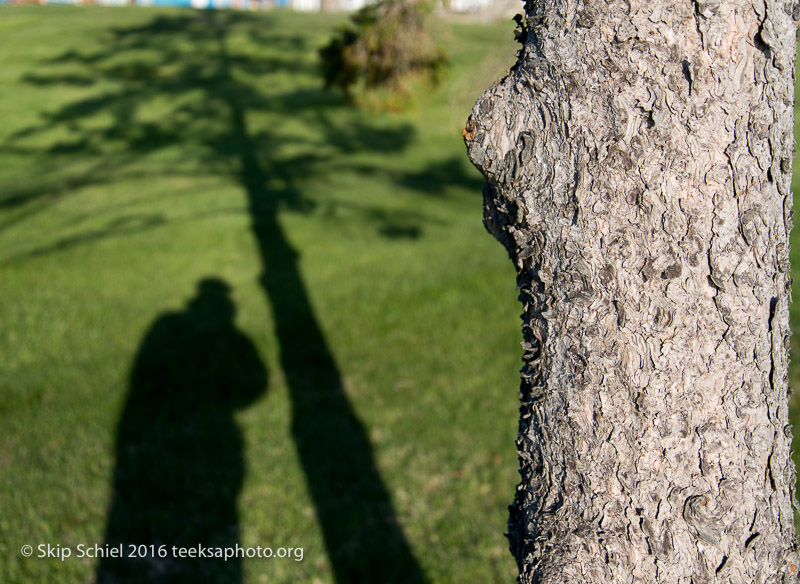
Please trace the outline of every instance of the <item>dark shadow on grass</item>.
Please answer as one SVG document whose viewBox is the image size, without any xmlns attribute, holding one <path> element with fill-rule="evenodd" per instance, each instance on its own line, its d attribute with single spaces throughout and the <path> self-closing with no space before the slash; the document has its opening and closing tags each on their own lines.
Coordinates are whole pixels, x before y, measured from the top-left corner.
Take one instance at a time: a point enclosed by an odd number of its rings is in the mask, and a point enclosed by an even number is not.
<svg viewBox="0 0 800 584">
<path fill-rule="evenodd" d="M 340 171 L 345 155 L 365 151 L 390 154 L 402 151 L 412 138 L 412 127 L 401 123 L 377 125 L 346 110 L 341 99 L 286 80 L 301 74 L 310 75 L 307 63 L 292 58 L 300 48 L 313 55 L 304 38 L 270 30 L 270 20 L 232 12 L 197 12 L 179 16 L 160 16 L 144 26 L 114 30 L 105 49 L 66 54 L 50 63 L 56 73 L 38 71 L 29 81 L 43 87 L 97 80 L 98 92 L 49 113 L 39 125 L 17 133 L 15 141 L 58 130 L 58 141 L 40 153 L 45 164 L 62 167 L 73 186 L 102 184 L 142 173 L 141 162 L 156 153 L 181 151 L 168 171 L 180 175 L 195 171 L 229 178 L 243 188 L 263 270 L 259 279 L 274 317 L 281 366 L 290 391 L 292 410 L 291 430 L 337 584 L 420 584 L 426 580 L 395 513 L 391 495 L 379 471 L 367 430 L 349 401 L 340 370 L 313 307 L 300 266 L 300 252 L 291 245 L 280 220 L 285 213 L 311 213 L 326 195 L 307 192 L 306 179 Z M 231 407 L 214 393 L 218 384 L 204 381 L 190 371 L 185 382 L 179 372 L 215 358 L 185 330 L 197 328 L 205 318 L 195 316 L 209 295 L 202 291 L 187 314 L 161 317 L 148 335 L 137 358 L 129 398 L 119 429 L 114 495 L 107 537 L 108 543 L 138 539 L 140 544 L 235 545 L 238 525 L 234 506 L 243 471 L 241 439 L 231 420 Z M 131 564 L 113 559 L 101 563 L 97 582 L 237 582 L 242 578 L 238 563 L 225 566 L 195 559 L 190 567 L 163 562 Z M 416 238 L 422 236 L 422 217 L 414 213 L 398 218 L 366 204 L 361 211 L 389 238 Z M 29 205 L 52 196 L 48 188 L 29 188 L 0 199 L 0 209 Z M 264 48 L 285 47 L 288 57 L 242 51 L 229 40 L 236 34 L 257 38 Z M 101 229 L 82 239 L 80 234 L 45 253 L 114 235 Z M 153 409 L 171 384 L 180 388 L 159 408 Z M 302 131 L 280 129 L 286 119 L 302 125 Z M 199 447 L 172 434 L 180 431 L 197 438 Z M 214 429 L 221 442 L 200 434 L 203 426 Z M 197 491 L 163 491 L 176 485 L 193 486 Z M 199 462 L 205 449 L 211 451 L 211 467 Z M 169 223 L 167 219 L 135 228 L 157 228 Z M 191 386 L 198 385 L 204 395 L 193 399 Z M 238 345 L 227 323 L 231 346 Z M 68 70 L 60 79 L 57 69 L 64 66 Z M 266 116 L 278 127 L 263 123 Z M 153 116 L 150 107 L 163 109 Z"/>
<path fill-rule="evenodd" d="M 97 584 L 131 584 L 145 582 L 241 584 L 242 580 L 242 558 L 219 559 L 175 558 L 173 548 L 221 547 L 234 549 L 240 543 L 237 501 L 246 469 L 242 435 L 234 419 L 235 412 L 251 405 L 264 394 L 267 384 L 267 372 L 251 342 L 233 326 L 235 309 L 226 284 L 217 278 L 200 281 L 197 293 L 183 312 L 167 313 L 158 318 L 147 333 L 136 356 L 130 378 L 130 389 L 118 427 L 112 500 L 104 543 L 113 547 L 122 546 L 123 557 L 101 559 L 96 578 Z"/>
<path fill-rule="evenodd" d="M 296 182 L 298 178 L 272 167 L 258 156 L 259 148 L 248 128 L 246 107 L 232 94 L 228 101 L 233 142 L 238 145 L 241 168 L 240 180 L 247 193 L 252 219 L 252 227 L 264 267 L 261 281 L 272 309 L 280 348 L 281 365 L 290 389 L 292 405 L 292 433 L 307 480 L 337 582 L 353 584 L 379 582 L 421 584 L 425 579 L 395 515 L 390 495 L 377 469 L 366 429 L 354 410 L 346 394 L 340 371 L 315 314 L 299 266 L 299 254 L 290 243 L 279 220 L 280 205 L 301 202 Z M 221 60 L 221 74 L 226 77 L 231 73 L 224 33 L 220 27 L 217 41 Z M 396 149 L 400 144 L 390 142 L 382 144 L 390 150 Z"/>
<path fill-rule="evenodd" d="M 482 192 L 484 180 L 481 176 L 467 167 L 467 163 L 464 157 L 460 156 L 438 161 L 432 161 L 417 172 L 404 174 L 398 178 L 398 182 L 411 189 L 428 195 L 443 196 L 449 187 L 461 187 L 472 192 L 478 193 Z"/>
</svg>

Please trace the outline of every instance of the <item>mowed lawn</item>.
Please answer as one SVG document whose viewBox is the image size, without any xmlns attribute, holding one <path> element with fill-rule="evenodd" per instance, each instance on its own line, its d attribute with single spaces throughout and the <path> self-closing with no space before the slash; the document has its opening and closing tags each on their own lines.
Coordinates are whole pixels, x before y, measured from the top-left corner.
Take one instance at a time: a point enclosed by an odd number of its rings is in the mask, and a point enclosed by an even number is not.
<svg viewBox="0 0 800 584">
<path fill-rule="evenodd" d="M 208 540 L 194 543 L 304 548 L 304 559 L 247 559 L 221 567 L 205 560 L 163 561 L 157 558 L 130 570 L 144 582 L 166 574 L 172 582 L 327 583 L 395 569 L 410 582 L 422 575 L 430 582 L 509 582 L 515 573 L 503 533 L 517 477 L 515 448 L 519 323 L 512 265 L 481 225 L 481 178 L 466 161 L 460 131 L 476 96 L 507 69 L 514 59 L 513 25 L 435 24 L 453 61 L 440 91 L 419 97 L 409 113 L 388 115 L 359 112 L 319 86 L 316 52 L 346 17 L 287 13 L 243 13 L 131 8 L 4 6 L 0 8 L 0 512 L 0 582 L 21 584 L 113 581 L 115 563 L 75 557 L 77 546 L 122 537 L 148 539 L 148 523 L 170 535 L 191 524 Z M 69 546 L 72 558 L 22 558 L 22 545 Z M 209 381 L 221 376 L 233 396 L 212 396 Z"/>
<path fill-rule="evenodd" d="M 303 560 L 251 558 L 225 565 L 198 559 L 177 562 L 156 558 L 129 568 L 137 581 L 342 584 L 382 572 L 385 582 L 478 583 L 513 581 L 515 570 L 503 533 L 517 478 L 515 447 L 520 336 L 513 268 L 481 223 L 481 178 L 466 161 L 460 133 L 472 103 L 514 60 L 513 24 L 434 24 L 453 61 L 442 87 L 402 114 L 373 114 L 346 107 L 339 96 L 321 91 L 315 53 L 346 17 L 282 12 L 243 13 L 131 8 L 1 6 L 0 19 L 0 583 L 81 583 L 114 581 L 124 563 L 74 557 L 77 547 L 125 537 L 154 543 L 167 532 L 180 540 L 186 525 L 209 539 L 193 544 L 304 548 Z M 65 560 L 21 556 L 22 545 L 70 547 L 74 556 Z M 792 386 L 800 384 L 800 369 L 792 366 Z M 161 530 L 148 540 L 147 525 Z M 211 395 L 222 384 L 230 394 Z"/>
</svg>

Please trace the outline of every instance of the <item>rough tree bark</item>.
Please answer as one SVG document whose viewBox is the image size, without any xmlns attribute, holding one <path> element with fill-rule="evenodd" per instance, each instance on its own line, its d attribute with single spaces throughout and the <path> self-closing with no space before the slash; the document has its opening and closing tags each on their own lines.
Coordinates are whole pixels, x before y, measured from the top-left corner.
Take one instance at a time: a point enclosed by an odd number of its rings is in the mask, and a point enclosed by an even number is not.
<svg viewBox="0 0 800 584">
<path fill-rule="evenodd" d="M 787 395 L 790 193 L 793 146 L 793 85 L 797 4 L 780 0 L 529 0 L 525 7 L 519 61 L 508 75 L 477 101 L 464 132 L 470 158 L 485 176 L 485 224 L 508 250 L 518 272 L 525 348 L 518 446 L 522 477 L 509 519 L 510 547 L 520 567 L 519 583 L 773 583 L 795 581 L 798 563 L 793 518 L 795 471 L 790 455 Z"/>
</svg>

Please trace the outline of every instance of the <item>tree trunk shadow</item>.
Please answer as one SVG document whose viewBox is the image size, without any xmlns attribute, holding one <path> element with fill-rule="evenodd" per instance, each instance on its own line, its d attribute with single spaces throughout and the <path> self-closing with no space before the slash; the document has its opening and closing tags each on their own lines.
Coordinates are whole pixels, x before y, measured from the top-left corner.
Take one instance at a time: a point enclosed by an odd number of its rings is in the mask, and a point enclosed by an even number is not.
<svg viewBox="0 0 800 584">
<path fill-rule="evenodd" d="M 240 181 L 247 194 L 253 232 L 263 266 L 260 280 L 273 313 L 280 350 L 280 361 L 290 392 L 292 407 L 292 433 L 322 531 L 332 569 L 339 584 L 384 583 L 423 584 L 425 578 L 397 519 L 389 492 L 377 468 L 371 443 L 366 430 L 347 397 L 341 374 L 311 304 L 298 263 L 299 254 L 291 246 L 278 219 L 282 202 L 292 202 L 301 198 L 292 183 L 297 174 L 282 172 L 278 162 L 259 159 L 259 146 L 247 126 L 247 109 L 230 93 L 226 98 L 230 114 L 231 137 L 237 145 L 240 168 Z M 223 30 L 217 28 L 221 78 L 232 78 Z M 269 186 L 274 174 L 283 178 L 283 191 Z"/>
<path fill-rule="evenodd" d="M 280 360 L 290 392 L 292 407 L 292 433 L 315 507 L 336 582 L 341 584 L 386 583 L 423 584 L 425 578 L 397 519 L 389 493 L 377 468 L 366 429 L 356 414 L 346 394 L 341 374 L 312 307 L 298 264 L 299 255 L 289 243 L 278 218 L 278 202 L 285 197 L 268 190 L 269 173 L 256 157 L 256 149 L 247 131 L 244 111 L 231 103 L 232 124 L 241 147 L 241 181 L 247 191 L 253 231 L 264 269 L 260 280 L 273 313 L 280 350 Z"/>
</svg>

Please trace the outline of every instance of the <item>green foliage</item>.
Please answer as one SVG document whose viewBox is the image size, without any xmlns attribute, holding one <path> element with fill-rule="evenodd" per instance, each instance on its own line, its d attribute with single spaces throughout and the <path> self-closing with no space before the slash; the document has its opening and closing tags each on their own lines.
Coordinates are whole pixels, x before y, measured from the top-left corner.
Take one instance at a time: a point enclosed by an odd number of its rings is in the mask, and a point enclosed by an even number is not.
<svg viewBox="0 0 800 584">
<path fill-rule="evenodd" d="M 353 15 L 351 21 L 340 29 L 326 46 L 320 49 L 321 67 L 326 88 L 341 89 L 349 102 L 369 100 L 382 104 L 386 109 L 401 109 L 412 95 L 411 81 L 419 78 L 434 86 L 440 82 L 442 73 L 448 61 L 447 53 L 431 36 L 425 27 L 425 18 L 431 7 L 425 0 L 385 0 L 367 5 Z"/>
</svg>

